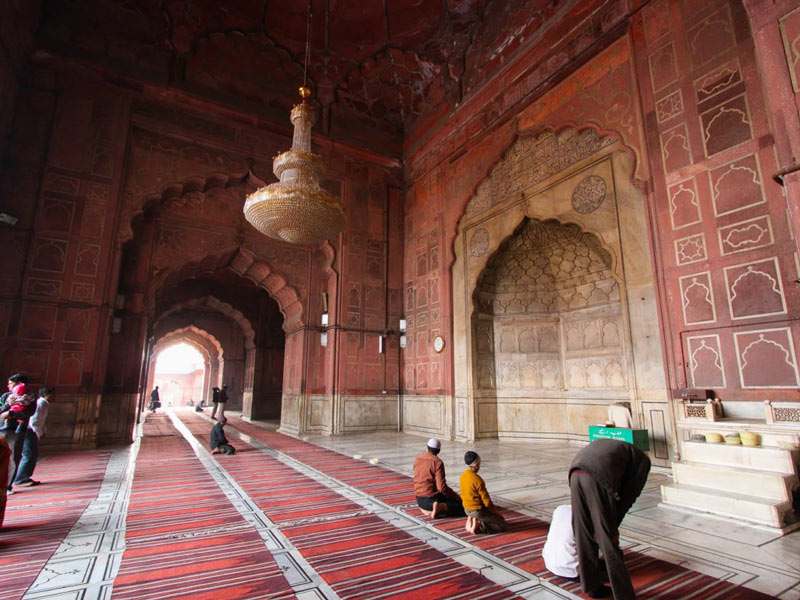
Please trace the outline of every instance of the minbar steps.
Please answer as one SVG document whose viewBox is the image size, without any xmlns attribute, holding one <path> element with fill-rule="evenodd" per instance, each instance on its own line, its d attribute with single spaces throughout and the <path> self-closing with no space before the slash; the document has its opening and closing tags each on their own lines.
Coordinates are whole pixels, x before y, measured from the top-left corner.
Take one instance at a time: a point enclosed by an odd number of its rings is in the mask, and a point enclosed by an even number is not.
<svg viewBox="0 0 800 600">
<path fill-rule="evenodd" d="M 699 511 L 733 519 L 747 523 L 779 529 L 785 533 L 800 527 L 800 517 L 792 501 L 797 501 L 800 491 L 797 466 L 800 462 L 800 450 L 783 450 L 773 447 L 751 447 L 686 441 L 682 443 L 683 461 L 673 464 L 673 483 L 662 486 L 662 497 L 664 505 Z"/>
</svg>

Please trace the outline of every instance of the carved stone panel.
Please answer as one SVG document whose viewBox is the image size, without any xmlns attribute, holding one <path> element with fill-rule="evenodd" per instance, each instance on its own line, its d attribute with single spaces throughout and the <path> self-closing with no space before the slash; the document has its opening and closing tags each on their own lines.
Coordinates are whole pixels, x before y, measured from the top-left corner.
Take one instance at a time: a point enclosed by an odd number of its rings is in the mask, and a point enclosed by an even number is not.
<svg viewBox="0 0 800 600">
<path fill-rule="evenodd" d="M 729 304 L 732 318 L 739 319 L 761 316 L 782 314 L 786 312 L 786 304 L 777 257 L 765 260 L 728 267 L 724 269 Z"/>
<path fill-rule="evenodd" d="M 719 335 L 709 335 L 691 336 L 687 337 L 688 362 L 689 378 L 694 388 L 726 388 L 726 381 Z"/>
<path fill-rule="evenodd" d="M 694 178 L 673 185 L 668 188 L 670 215 L 672 219 L 673 229 L 679 229 L 700 222 L 701 218 L 700 212 L 698 191 Z"/>
<path fill-rule="evenodd" d="M 734 333 L 741 388 L 774 388 L 797 387 L 800 383 L 792 333 L 788 327 L 775 328 Z"/>
<path fill-rule="evenodd" d="M 742 252 L 770 245 L 774 242 L 774 238 L 771 221 L 769 215 L 765 215 L 718 228 L 720 253 L 724 255 Z"/>
<path fill-rule="evenodd" d="M 558 133 L 546 132 L 538 136 L 522 137 L 509 149 L 504 159 L 495 166 L 489 176 L 479 187 L 476 193 L 469 202 L 466 209 L 467 216 L 471 217 L 479 214 L 576 163 L 596 153 L 615 142 L 614 137 L 601 135 L 590 129 L 579 131 L 572 129 L 566 129 Z M 592 180 L 591 202 L 596 202 L 597 182 Z M 605 196 L 605 183 L 603 182 L 603 199 Z"/>
<path fill-rule="evenodd" d="M 684 320 L 687 325 L 716 322 L 716 311 L 710 273 L 706 272 L 697 273 L 680 278 L 681 303 L 683 308 Z"/>
<path fill-rule="evenodd" d="M 668 172 L 676 171 L 692 163 L 691 149 L 687 127 L 685 123 L 684 122 L 663 132 L 660 139 L 664 169 Z"/>
<path fill-rule="evenodd" d="M 765 202 L 762 186 L 762 180 L 759 164 L 756 155 L 749 155 L 716 168 L 710 171 L 710 178 L 712 197 L 716 216 L 721 216 L 755 206 Z"/>
<path fill-rule="evenodd" d="M 706 259 L 707 255 L 705 240 L 705 236 L 702 233 L 675 240 L 675 254 L 676 264 L 679 266 L 685 265 L 704 260 Z"/>
</svg>

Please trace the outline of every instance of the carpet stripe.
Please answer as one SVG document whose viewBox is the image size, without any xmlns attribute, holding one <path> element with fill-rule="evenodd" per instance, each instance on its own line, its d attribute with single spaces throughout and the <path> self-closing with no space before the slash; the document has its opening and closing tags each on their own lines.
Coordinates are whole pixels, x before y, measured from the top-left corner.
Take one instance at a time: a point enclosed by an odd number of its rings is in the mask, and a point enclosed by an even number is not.
<svg viewBox="0 0 800 600">
<path fill-rule="evenodd" d="M 126 524 L 126 547 L 113 589 L 114 600 L 171 600 L 175 599 L 212 600 L 241 600 L 294 597 L 291 587 L 255 529 L 245 521 L 201 463 L 189 444 L 181 437 L 165 414 L 148 415 L 145 423 L 132 486 Z"/>
<path fill-rule="evenodd" d="M 413 495 L 411 478 L 378 465 L 373 465 L 257 426 L 236 418 L 229 420 L 229 425 L 258 441 L 335 479 L 413 516 L 421 516 Z M 664 598 L 711 600 L 722 594 L 726 599 L 747 600 L 768 600 L 771 596 L 633 551 L 625 551 L 626 560 L 639 600 L 654 600 Z M 501 559 L 564 589 L 582 596 L 579 585 L 554 575 L 545 569 L 541 553 L 550 523 L 513 511 L 504 509 L 503 513 L 509 523 L 509 529 L 506 533 L 492 536 L 466 534 L 463 528 L 463 519 L 437 519 L 435 526 L 456 536 Z"/>
<path fill-rule="evenodd" d="M 348 599 L 391 600 L 453 598 L 476 599 L 515 598 L 514 594 L 373 514 L 333 490 L 245 443 L 236 441 L 237 453 L 234 457 L 218 455 L 217 459 L 245 492 L 280 529 L 309 563 L 340 597 Z M 197 439 L 207 445 L 210 427 L 207 420 L 191 413 L 175 413 Z"/>
<path fill-rule="evenodd" d="M 15 488 L 16 494 L 9 496 L 3 528 L 0 532 L 0 588 L 4 600 L 18 600 L 36 579 L 39 573 L 91 502 L 97 495 L 111 453 L 106 450 L 62 453 L 43 457 L 37 465 L 36 474 L 42 485 L 26 488 Z"/>
</svg>

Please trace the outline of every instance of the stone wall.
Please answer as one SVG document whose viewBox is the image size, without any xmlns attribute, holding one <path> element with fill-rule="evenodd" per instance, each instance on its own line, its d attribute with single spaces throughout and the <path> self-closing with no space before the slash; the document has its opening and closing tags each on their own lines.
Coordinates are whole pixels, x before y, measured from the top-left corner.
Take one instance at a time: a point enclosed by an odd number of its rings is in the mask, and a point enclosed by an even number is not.
<svg viewBox="0 0 800 600">
<path fill-rule="evenodd" d="M 326 248 L 294 247 L 267 239 L 245 222 L 241 210 L 245 195 L 256 188 L 259 176 L 269 177 L 271 156 L 290 145 L 289 129 L 273 132 L 232 121 L 210 109 L 184 110 L 111 85 L 90 74 L 39 66 L 34 84 L 23 92 L 33 100 L 17 111 L 18 131 L 25 131 L 25 143 L 10 145 L 12 187 L 5 192 L 6 206 L 24 216 L 21 230 L 8 233 L 6 269 L 12 289 L 0 301 L 0 322 L 4 334 L 1 370 L 29 372 L 34 385 L 55 384 L 64 407 L 73 407 L 57 426 L 77 433 L 63 444 L 94 444 L 99 437 L 104 444 L 129 439 L 139 397 L 147 391 L 147 362 L 141 359 L 153 342 L 153 326 L 164 312 L 173 309 L 181 284 L 209 272 L 218 278 L 233 277 L 259 287 L 278 302 L 283 322 L 287 362 L 274 355 L 283 353 L 256 329 L 256 353 L 248 364 L 244 345 L 215 330 L 225 349 L 224 379 L 230 378 L 233 408 L 248 406 L 253 416 L 278 417 L 279 389 L 297 401 L 303 424 L 313 422 L 329 433 L 340 430 L 337 395 L 393 398 L 390 409 L 363 416 L 348 410 L 351 426 L 365 428 L 376 422 L 396 424 L 396 397 L 399 362 L 395 337 L 387 337 L 386 352 L 379 355 L 372 346 L 400 312 L 399 291 L 388 293 L 389 262 L 398 263 L 401 229 L 389 212 L 400 210 L 397 171 L 381 156 L 373 162 L 344 148 L 325 147 L 331 168 L 325 184 L 342 196 L 348 215 L 348 232 Z M 318 331 L 323 293 L 327 293 L 332 329 L 328 348 L 320 348 Z M 307 394 L 323 400 L 329 407 L 312 416 Z M 244 314 L 251 310 L 235 297 L 223 299 Z M 341 285 L 348 289 L 346 303 L 337 299 Z M 266 317 L 250 312 L 252 324 Z M 53 117 L 52 128 L 37 123 Z M 189 326 L 192 317 L 176 325 Z"/>
<path fill-rule="evenodd" d="M 541 66 L 521 60 L 507 68 L 514 78 L 500 77 L 466 100 L 453 117 L 407 156 L 406 175 L 411 181 L 406 199 L 405 311 L 409 316 L 411 346 L 404 355 L 403 406 L 416 405 L 417 396 L 446 398 L 452 389 L 453 405 L 442 399 L 441 434 L 471 437 L 478 418 L 469 375 L 458 377 L 471 363 L 471 346 L 457 344 L 459 328 L 472 331 L 474 314 L 466 308 L 473 290 L 457 287 L 460 280 L 468 281 L 467 261 L 473 251 L 489 255 L 527 216 L 581 224 L 585 231 L 600 232 L 579 210 L 558 208 L 572 197 L 588 207 L 597 186 L 579 183 L 595 174 L 589 171 L 573 177 L 550 143 L 521 150 L 519 138 L 590 128 L 618 144 L 612 153 L 613 175 L 607 189 L 630 206 L 617 212 L 619 239 L 632 241 L 627 255 L 599 236 L 615 258 L 629 363 L 621 372 L 628 383 L 636 419 L 651 431 L 657 458 L 666 459 L 672 421 L 670 400 L 682 387 L 709 387 L 729 401 L 792 397 L 798 387 L 795 318 L 797 314 L 795 216 L 787 220 L 784 192 L 772 176 L 788 158 L 782 132 L 769 125 L 764 91 L 766 73 L 758 71 L 750 21 L 741 2 L 724 0 L 689 4 L 671 0 L 658 0 L 631 18 L 628 32 L 547 92 L 532 85 Z M 777 77 L 781 91 L 793 86 L 795 15 L 789 3 L 750 3 L 750 8 L 770 45 L 762 51 L 772 59 L 779 48 Z M 438 412 L 428 407 L 405 421 L 406 429 L 423 433 L 424 416 Z M 455 354 L 436 355 L 429 346 L 436 335 L 443 335 Z M 495 230 L 478 223 L 476 207 L 502 221 Z M 568 187 L 560 192 L 540 192 L 533 181 L 547 181 Z M 586 409 L 574 434 L 605 413 Z M 793 127 L 785 134 L 794 140 L 797 111 L 780 109 Z M 502 217 L 503 202 L 526 206 Z"/>
</svg>

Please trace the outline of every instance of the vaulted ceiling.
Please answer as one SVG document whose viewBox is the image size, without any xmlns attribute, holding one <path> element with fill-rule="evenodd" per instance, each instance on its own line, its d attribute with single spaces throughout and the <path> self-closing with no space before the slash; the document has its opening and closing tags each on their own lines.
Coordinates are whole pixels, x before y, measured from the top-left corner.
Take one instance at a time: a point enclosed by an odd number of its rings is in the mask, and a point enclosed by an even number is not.
<svg viewBox="0 0 800 600">
<path fill-rule="evenodd" d="M 567 5 L 573 5 L 579 0 L 313 0 L 310 86 L 322 108 L 322 129 L 328 133 L 366 131 L 365 135 L 385 135 L 400 140 L 412 129 L 434 122 L 491 77 L 518 48 Z M 297 102 L 297 87 L 302 83 L 308 0 L 50 0 L 44 3 L 39 39 L 41 50 L 83 60 L 89 59 L 132 78 L 150 80 L 286 120 L 288 107 Z"/>
</svg>

